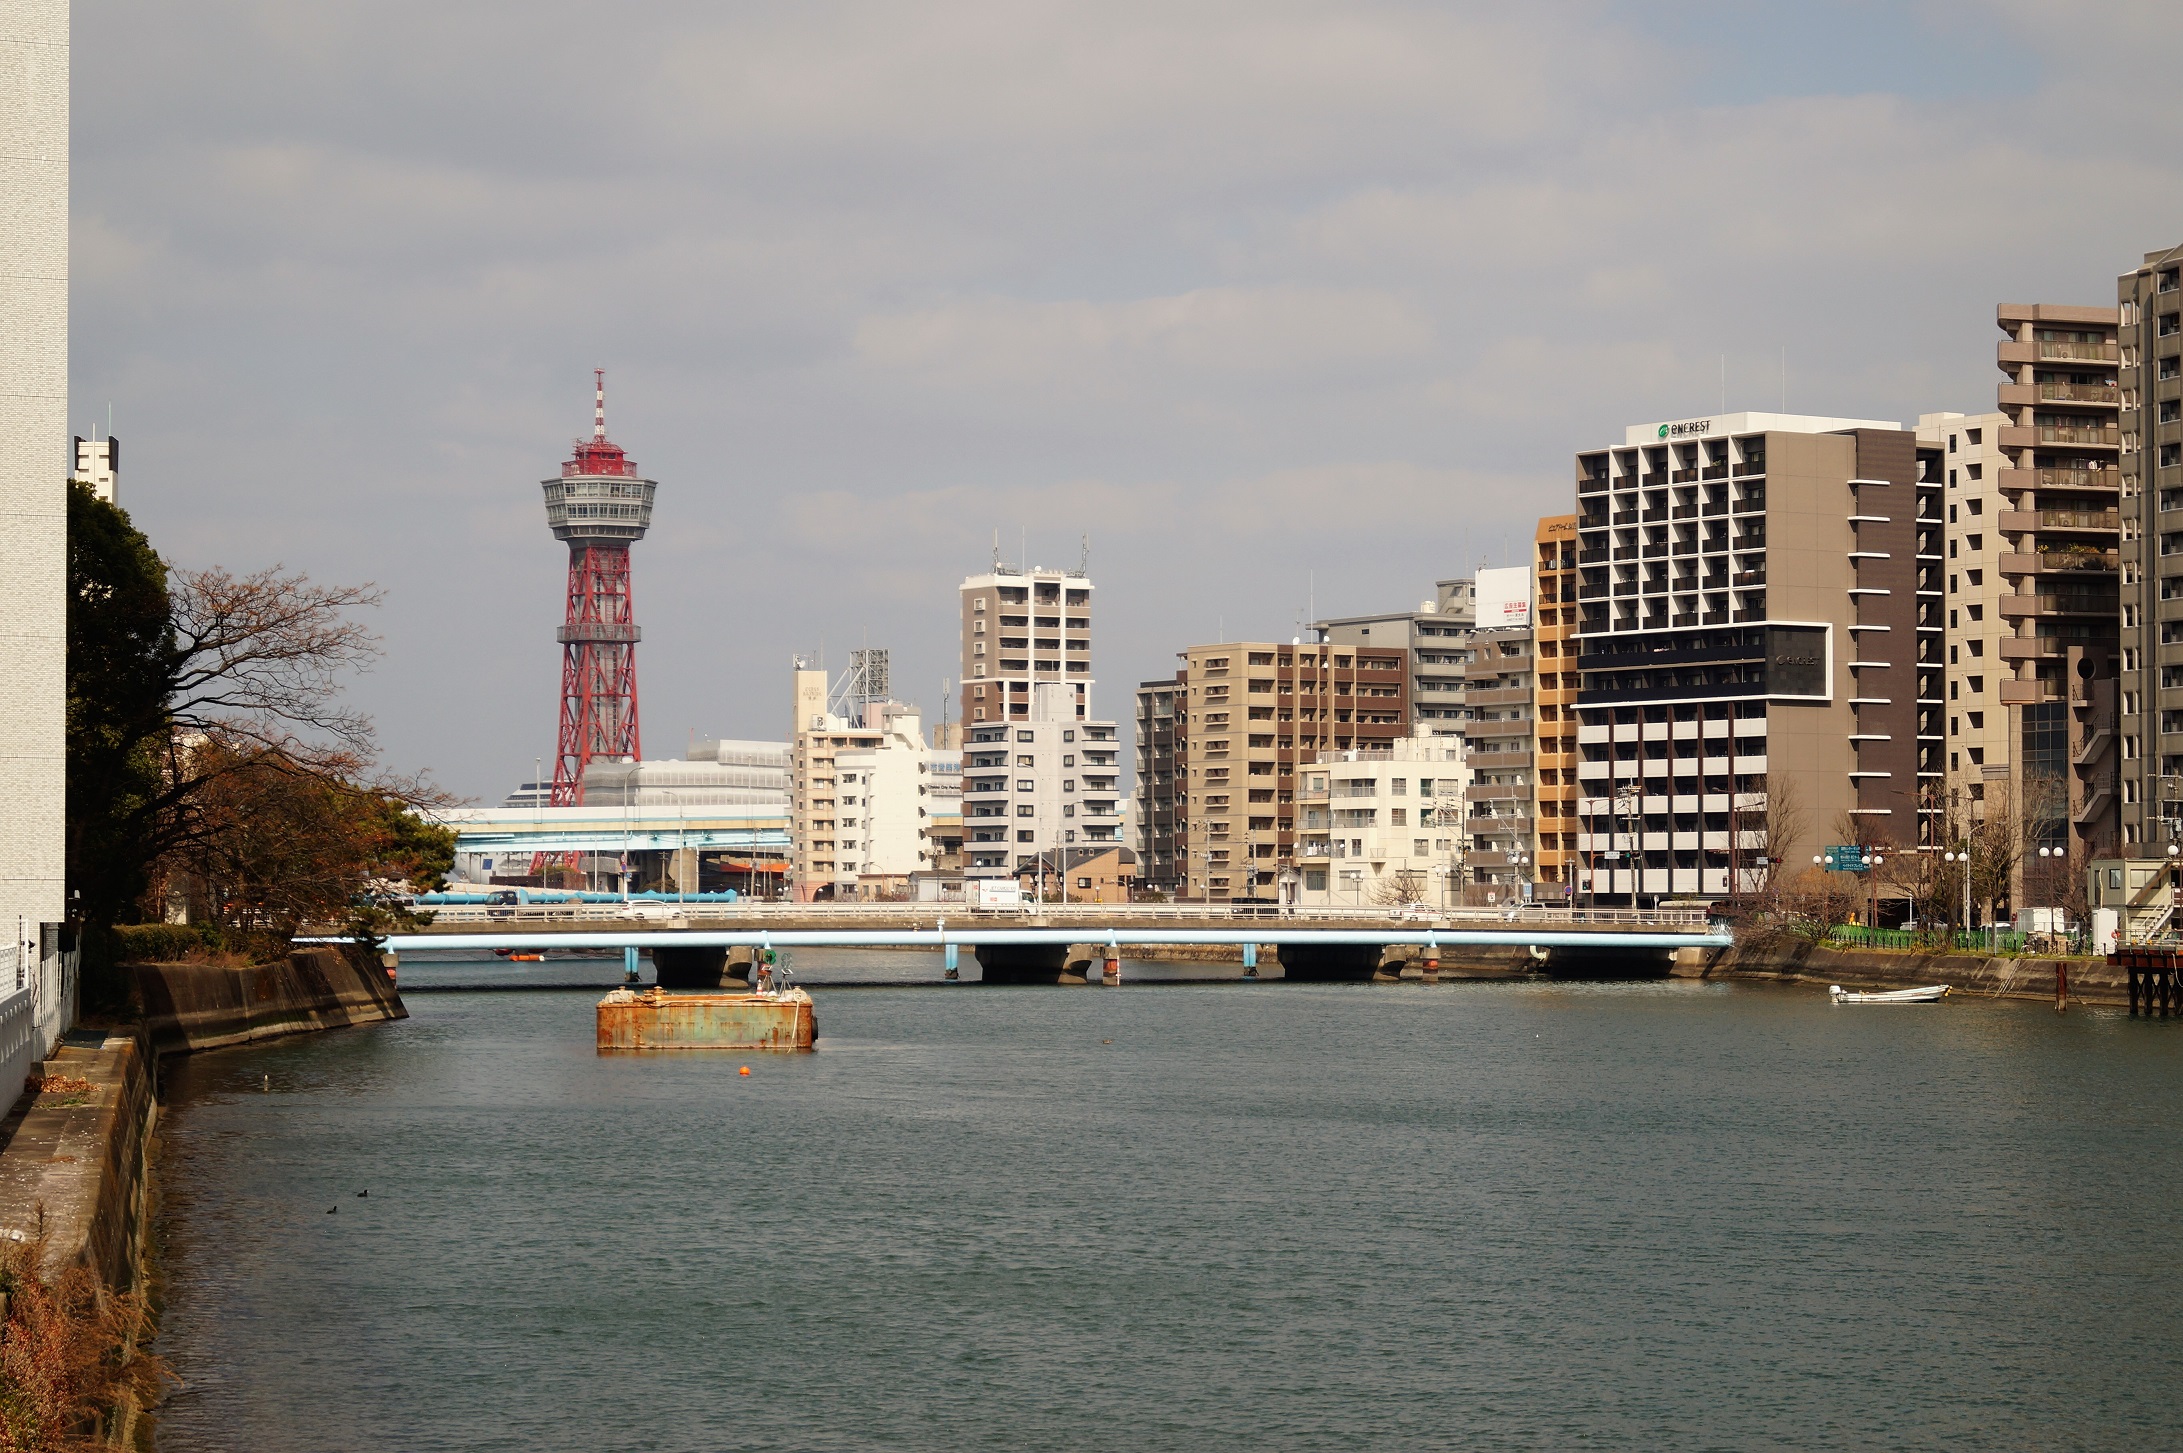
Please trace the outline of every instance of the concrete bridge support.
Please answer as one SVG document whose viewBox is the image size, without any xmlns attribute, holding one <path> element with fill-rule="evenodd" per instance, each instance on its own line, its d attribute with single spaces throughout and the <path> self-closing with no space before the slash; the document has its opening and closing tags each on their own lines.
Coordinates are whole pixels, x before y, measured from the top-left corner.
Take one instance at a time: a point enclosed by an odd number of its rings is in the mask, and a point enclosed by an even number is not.
<svg viewBox="0 0 2183 1453">
<path fill-rule="evenodd" d="M 709 990 L 722 988 L 729 950 L 721 947 L 658 947 L 651 950 L 657 984 L 662 988 L 684 990 Z"/>
<path fill-rule="evenodd" d="M 1313 944 L 1283 943 L 1279 955 L 1285 978 L 1291 981 L 1308 982 L 1369 981 L 1377 977 L 1385 948 L 1375 944 Z"/>
<path fill-rule="evenodd" d="M 1033 984 L 1084 983 L 1085 962 L 1094 955 L 1084 952 L 1088 945 L 1034 944 L 979 944 L 972 949 L 979 963 L 983 982 L 991 984 Z M 1072 959 L 1075 977 L 1070 977 Z"/>
<path fill-rule="evenodd" d="M 1543 967 L 1549 978 L 1573 980 L 1622 980 L 1663 978 L 1668 976 L 1675 964 L 1677 950 L 1665 948 L 1595 948 L 1556 946 L 1550 949 Z"/>
</svg>

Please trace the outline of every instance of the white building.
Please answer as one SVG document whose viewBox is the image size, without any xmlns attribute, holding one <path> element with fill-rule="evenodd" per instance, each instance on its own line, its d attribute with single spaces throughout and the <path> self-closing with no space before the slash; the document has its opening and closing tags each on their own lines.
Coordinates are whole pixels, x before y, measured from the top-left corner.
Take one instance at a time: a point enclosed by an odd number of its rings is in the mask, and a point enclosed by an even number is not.
<svg viewBox="0 0 2183 1453">
<path fill-rule="evenodd" d="M 1041 682 L 1032 689 L 1027 716 L 1000 723 L 969 722 L 963 754 L 961 803 L 966 877 L 1013 877 L 1023 866 L 1035 866 L 1040 853 L 1084 844 L 1121 842 L 1118 724 L 1078 716 L 1080 697 L 1070 682 Z"/>
<path fill-rule="evenodd" d="M 12 995 L 29 977 L 23 955 L 53 963 L 64 914 L 64 775 L 67 380 L 68 367 L 70 7 L 66 0 L 14 0 L 0 36 L 0 92 L 0 217 L 0 316 L 6 319 L 6 349 L 0 352 L 0 594 L 0 948 L 12 947 L 0 994 Z M 21 1083 L 23 1053 L 42 1055 L 62 1025 L 52 1011 L 60 998 L 40 985 L 37 1046 L 9 1038 L 14 1051 L 0 1066 Z"/>
<path fill-rule="evenodd" d="M 1294 901 L 1309 906 L 1390 904 L 1413 901 L 1443 904 L 1459 902 L 1466 868 L 1465 805 L 1470 776 L 1462 744 L 1447 737 L 1397 738 L 1387 750 L 1361 749 L 1324 753 L 1298 772 L 1298 873 Z"/>
<path fill-rule="evenodd" d="M 687 806 L 764 805 L 786 810 L 791 797 L 792 745 L 786 741 L 706 740 L 693 744 L 686 759 L 648 760 L 636 763 L 595 761 L 586 772 L 585 803 L 594 805 Z M 505 806 L 526 805 L 512 797 Z"/>
<path fill-rule="evenodd" d="M 110 436 L 93 440 L 77 435 L 73 440 L 74 467 L 69 482 L 86 484 L 98 499 L 110 504 L 118 503 L 118 473 L 119 453 L 118 440 Z"/>
<path fill-rule="evenodd" d="M 828 712 L 826 673 L 799 667 L 795 672 L 796 730 L 791 749 L 791 834 L 793 842 L 793 889 L 796 899 L 869 897 L 905 889 L 910 874 L 933 867 L 939 853 L 934 840 L 936 797 L 932 757 L 917 708 L 892 701 L 864 702 L 860 722 Z"/>
</svg>

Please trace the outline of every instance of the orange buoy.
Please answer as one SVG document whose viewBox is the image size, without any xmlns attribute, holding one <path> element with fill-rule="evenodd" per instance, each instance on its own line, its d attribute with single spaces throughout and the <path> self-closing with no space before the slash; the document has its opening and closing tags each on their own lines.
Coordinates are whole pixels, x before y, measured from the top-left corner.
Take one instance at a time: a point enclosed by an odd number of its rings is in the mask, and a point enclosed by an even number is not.
<svg viewBox="0 0 2183 1453">
<path fill-rule="evenodd" d="M 750 1068 L 746 1065 L 739 1068 L 739 1075 L 748 1077 L 751 1073 Z"/>
</svg>

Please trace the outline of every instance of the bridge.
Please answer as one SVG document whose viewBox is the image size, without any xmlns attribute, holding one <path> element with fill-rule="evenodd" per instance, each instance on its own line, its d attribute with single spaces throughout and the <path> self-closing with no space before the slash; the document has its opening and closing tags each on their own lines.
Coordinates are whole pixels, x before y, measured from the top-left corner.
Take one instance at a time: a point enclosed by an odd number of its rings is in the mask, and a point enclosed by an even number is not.
<svg viewBox="0 0 2183 1453">
<path fill-rule="evenodd" d="M 1087 977 L 1081 966 L 1119 957 L 1127 947 L 1237 947 L 1249 968 L 1262 947 L 1276 947 L 1287 979 L 1365 981 L 1413 963 L 1429 978 L 1443 961 L 1506 966 L 1521 957 L 1570 976 L 1666 971 L 1677 951 L 1727 948 L 1733 938 L 1698 909 L 1632 910 L 1534 907 L 1482 910 L 1291 909 L 1269 905 L 1044 905 L 1015 910 L 978 910 L 959 903 L 857 904 L 569 904 L 441 909 L 431 932 L 390 935 L 390 952 L 620 948 L 633 966 L 638 951 L 651 951 L 660 984 L 672 988 L 717 988 L 767 948 L 822 946 L 939 951 L 953 973 L 963 947 L 972 949 L 988 983 L 1065 982 Z"/>
</svg>

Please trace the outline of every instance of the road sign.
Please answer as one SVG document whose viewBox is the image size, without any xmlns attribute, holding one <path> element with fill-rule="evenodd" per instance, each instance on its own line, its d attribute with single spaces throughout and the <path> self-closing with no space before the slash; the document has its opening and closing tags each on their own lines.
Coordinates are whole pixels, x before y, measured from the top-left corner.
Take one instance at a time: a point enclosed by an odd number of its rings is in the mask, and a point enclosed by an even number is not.
<svg viewBox="0 0 2183 1453">
<path fill-rule="evenodd" d="M 1856 845 L 1832 845 L 1825 848 L 1826 866 L 1829 871 L 1860 872 L 1865 870 L 1866 850 Z"/>
</svg>

